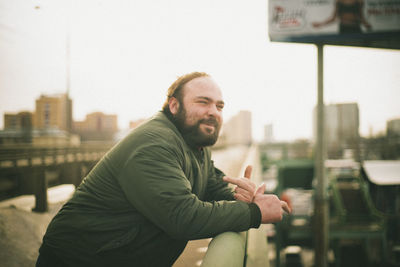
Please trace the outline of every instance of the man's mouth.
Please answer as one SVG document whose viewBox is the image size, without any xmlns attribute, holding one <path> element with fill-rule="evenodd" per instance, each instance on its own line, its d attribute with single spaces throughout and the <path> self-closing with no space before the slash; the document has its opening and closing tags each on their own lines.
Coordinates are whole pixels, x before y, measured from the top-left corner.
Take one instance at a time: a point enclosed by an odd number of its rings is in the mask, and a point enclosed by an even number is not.
<svg viewBox="0 0 400 267">
<path fill-rule="evenodd" d="M 215 129 L 215 126 L 211 124 L 202 124 L 205 125 L 206 128 Z"/>
<path fill-rule="evenodd" d="M 201 120 L 200 123 L 204 125 L 206 130 L 210 133 L 214 131 L 217 127 L 218 126 L 218 122 L 214 119 L 203 119 L 205 120 Z"/>
<path fill-rule="evenodd" d="M 205 120 L 201 120 L 200 123 L 210 127 L 215 128 L 218 126 L 218 122 L 214 119 L 203 119 Z"/>
</svg>

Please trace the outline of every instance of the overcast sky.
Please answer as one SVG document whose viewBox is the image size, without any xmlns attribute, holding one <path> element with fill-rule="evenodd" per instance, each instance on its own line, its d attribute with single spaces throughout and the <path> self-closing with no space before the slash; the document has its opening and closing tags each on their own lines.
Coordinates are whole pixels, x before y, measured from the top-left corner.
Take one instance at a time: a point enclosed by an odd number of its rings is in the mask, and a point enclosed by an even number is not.
<svg viewBox="0 0 400 267">
<path fill-rule="evenodd" d="M 34 111 L 35 101 L 40 95 L 66 92 L 66 43 L 68 32 L 70 37 L 70 56 L 71 82 L 70 95 L 73 100 L 73 115 L 75 120 L 82 120 L 87 113 L 98 111 L 118 115 L 119 128 L 127 128 L 129 121 L 151 116 L 161 108 L 168 86 L 180 75 L 194 71 L 205 71 L 213 76 L 222 89 L 226 104 L 224 114 L 226 121 L 240 110 L 251 110 L 253 118 L 253 136 L 258 140 L 262 138 L 264 124 L 273 123 L 275 139 L 288 140 L 312 137 L 312 110 L 316 103 L 317 81 L 316 68 L 317 54 L 314 45 L 273 43 L 268 38 L 267 12 L 268 2 L 264 0 L 204 0 L 200 1 L 180 0 L 89 0 L 83 1 L 67 0 L 0 0 L 0 127 L 3 127 L 3 112 Z M 360 133 L 368 136 L 371 127 L 374 133 L 385 130 L 386 121 L 400 116 L 400 51 L 390 50 L 326 46 L 324 50 L 325 72 L 325 103 L 358 102 L 360 113 Z"/>
</svg>

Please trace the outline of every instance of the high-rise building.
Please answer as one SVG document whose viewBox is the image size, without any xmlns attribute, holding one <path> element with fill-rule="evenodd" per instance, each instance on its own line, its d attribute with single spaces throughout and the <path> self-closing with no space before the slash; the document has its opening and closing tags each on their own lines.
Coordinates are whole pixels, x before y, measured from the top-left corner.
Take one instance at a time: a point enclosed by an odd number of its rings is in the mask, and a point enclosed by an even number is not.
<svg viewBox="0 0 400 267">
<path fill-rule="evenodd" d="M 114 135 L 118 131 L 117 120 L 117 115 L 108 115 L 101 112 L 95 112 L 87 115 L 85 121 L 74 121 L 74 132 L 81 136 L 81 141 L 96 140 L 112 140 Z"/>
<path fill-rule="evenodd" d="M 387 121 L 387 133 L 386 137 L 387 147 L 386 151 L 384 153 L 386 154 L 387 158 L 395 159 L 399 159 L 400 157 L 400 118 L 395 118 L 397 119 L 392 119 Z"/>
<path fill-rule="evenodd" d="M 252 128 L 251 111 L 241 111 L 234 116 L 227 122 L 223 126 L 223 136 L 222 138 L 226 144 L 245 144 L 247 145 L 252 143 Z"/>
<path fill-rule="evenodd" d="M 73 131 L 72 130 L 72 101 L 67 94 L 57 94 L 55 95 L 41 95 L 39 99 L 36 100 L 36 104 L 35 121 L 34 126 L 38 129 L 49 129 L 53 128 L 69 132 Z"/>
<path fill-rule="evenodd" d="M 386 129 L 387 131 L 387 136 L 389 137 L 393 137 L 395 136 L 400 137 L 400 118 L 395 118 L 397 119 L 392 119 L 387 121 L 387 125 Z"/>
<path fill-rule="evenodd" d="M 274 141 L 273 132 L 273 126 L 272 124 L 268 124 L 264 126 L 264 140 L 262 140 L 266 143 L 270 143 Z"/>
<path fill-rule="evenodd" d="M 357 103 L 342 103 L 338 104 L 334 104 L 326 105 L 324 111 L 325 124 L 324 133 L 327 150 L 328 154 L 328 158 L 341 158 L 345 152 L 352 152 L 356 159 L 359 152 L 359 111 Z M 316 109 L 314 109 L 313 131 L 314 141 L 316 140 Z"/>
</svg>

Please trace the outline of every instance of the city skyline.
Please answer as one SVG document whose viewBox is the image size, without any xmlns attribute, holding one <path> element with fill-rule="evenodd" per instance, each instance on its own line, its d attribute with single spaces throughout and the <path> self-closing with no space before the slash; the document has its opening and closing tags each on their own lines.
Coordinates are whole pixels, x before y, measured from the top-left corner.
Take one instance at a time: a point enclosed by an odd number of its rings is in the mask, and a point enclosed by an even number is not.
<svg viewBox="0 0 400 267">
<path fill-rule="evenodd" d="M 128 128 L 129 121 L 149 117 L 162 108 L 167 89 L 177 76 L 192 71 L 206 71 L 213 76 L 222 89 L 226 104 L 224 115 L 225 122 L 241 110 L 251 110 L 253 119 L 253 138 L 262 141 L 264 125 L 274 124 L 274 137 L 279 140 L 289 140 L 312 137 L 312 111 L 316 103 L 316 49 L 313 45 L 274 43 L 269 42 L 267 23 L 267 1 L 256 1 L 249 3 L 241 0 L 233 1 L 175 1 L 151 3 L 144 1 L 109 1 L 91 0 L 81 4 L 76 1 L 42 1 L 28 4 L 19 0 L 11 2 L 0 0 L 0 58 L 0 113 L 34 109 L 34 99 L 41 95 L 66 92 L 66 44 L 69 39 L 70 95 L 74 102 L 74 120 L 83 120 L 85 115 L 97 111 L 118 115 L 120 128 Z M 392 50 L 325 46 L 325 104 L 358 102 L 360 110 L 360 135 L 367 136 L 372 126 L 374 133 L 385 130 L 386 121 L 400 116 L 400 52 Z M 4 117 L 0 117 L 0 127 Z"/>
<path fill-rule="evenodd" d="M 100 110 L 96 110 L 90 113 L 85 114 L 84 118 L 79 120 L 72 118 L 72 125 L 78 125 L 84 123 L 92 116 L 97 116 L 98 113 L 102 116 L 109 116 L 114 118 L 116 125 L 112 127 L 121 131 L 124 131 L 130 129 L 136 125 L 146 120 L 148 118 L 139 118 L 130 120 L 127 125 L 121 127 L 118 123 L 118 114 L 105 114 Z M 36 110 L 29 110 L 23 109 L 13 112 L 5 112 L 2 117 L 4 124 L 1 129 L 5 129 L 5 122 L 4 120 L 5 116 L 15 115 L 23 113 L 31 113 L 35 117 L 39 117 L 35 114 L 37 111 L 37 105 L 38 101 L 43 101 L 42 99 L 54 98 L 55 99 L 62 99 L 69 96 L 67 93 L 54 94 L 50 95 L 42 94 L 35 100 L 36 104 Z M 354 102 L 348 102 L 344 103 L 333 103 L 325 104 L 326 109 L 325 116 L 328 116 L 329 110 L 336 106 L 354 106 L 358 108 L 358 103 Z M 236 120 L 238 116 L 244 114 L 248 114 L 249 118 L 248 121 L 251 122 L 252 113 L 247 110 L 240 110 L 230 118 L 224 120 L 224 124 L 231 124 L 233 120 Z M 257 141 L 265 141 L 266 135 L 266 130 L 270 138 L 274 139 L 273 128 L 273 124 L 265 124 L 264 127 L 264 138 Z M 395 118 L 390 118 L 386 120 L 386 125 L 384 132 L 380 132 L 377 134 L 386 134 L 387 128 L 387 123 L 396 120 L 400 120 L 400 116 Z M 312 116 L 314 116 L 313 125 L 313 136 L 307 139 L 311 140 L 315 139 L 315 115 L 316 109 L 314 108 Z M 244 131 L 249 132 L 251 136 L 252 129 Z M 359 113 L 357 110 L 357 120 L 359 120 Z M 70 99 L 72 106 L 73 106 L 73 99 Z M 357 130 L 359 127 L 358 122 L 357 125 Z M 329 127 L 333 126 L 328 124 L 327 126 Z M 326 122 L 331 121 L 329 118 Z M 75 130 L 76 126 L 71 129 Z M 229 130 L 229 126 L 225 131 Z M 361 136 L 364 137 L 369 137 L 367 136 Z"/>
</svg>

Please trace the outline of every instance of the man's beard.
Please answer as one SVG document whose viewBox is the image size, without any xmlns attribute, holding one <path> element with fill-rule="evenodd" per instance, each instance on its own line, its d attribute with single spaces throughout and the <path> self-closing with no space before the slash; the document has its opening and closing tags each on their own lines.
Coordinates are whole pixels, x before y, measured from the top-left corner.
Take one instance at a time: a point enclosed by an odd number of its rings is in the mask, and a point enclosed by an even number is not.
<svg viewBox="0 0 400 267">
<path fill-rule="evenodd" d="M 185 120 L 186 122 L 186 111 L 182 104 L 181 104 L 178 111 L 177 115 L 172 115 L 172 120 L 175 125 L 178 129 L 182 135 L 187 144 L 192 147 L 200 147 L 211 146 L 215 144 L 218 138 L 219 133 L 220 129 L 220 125 L 214 117 L 207 119 L 201 119 L 197 121 L 194 125 L 186 125 Z M 201 131 L 200 126 L 201 122 L 207 124 L 214 126 L 214 132 L 211 134 L 207 134 Z"/>
</svg>

